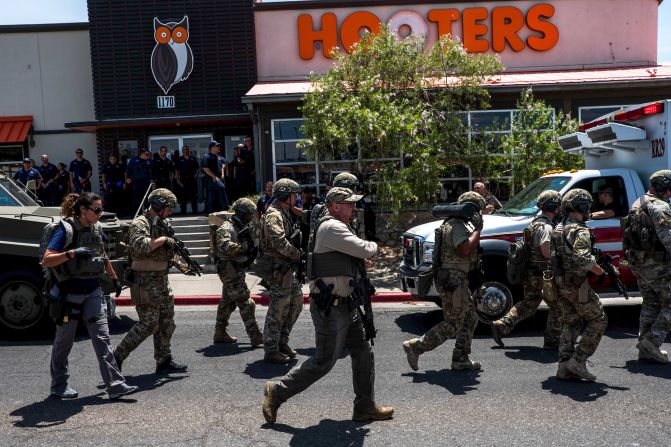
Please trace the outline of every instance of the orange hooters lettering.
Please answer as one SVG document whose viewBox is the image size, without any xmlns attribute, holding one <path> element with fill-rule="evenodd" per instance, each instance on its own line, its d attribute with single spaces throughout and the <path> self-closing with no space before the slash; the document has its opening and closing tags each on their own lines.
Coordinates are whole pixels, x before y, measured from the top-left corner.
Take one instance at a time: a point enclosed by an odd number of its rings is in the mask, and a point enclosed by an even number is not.
<svg viewBox="0 0 671 447">
<path fill-rule="evenodd" d="M 527 45 L 531 48 L 538 51 L 546 51 L 551 49 L 557 44 L 559 37 L 559 31 L 555 25 L 543 19 L 550 19 L 554 14 L 555 10 L 554 6 L 547 4 L 539 4 L 530 8 L 526 17 L 527 26 L 532 30 L 541 33 L 543 37 L 531 36 L 527 39 Z"/>
<path fill-rule="evenodd" d="M 453 34 L 453 29 L 461 18 L 462 40 L 467 51 L 477 53 L 487 52 L 490 48 L 499 54 L 509 48 L 516 52 L 522 51 L 527 47 L 537 51 L 548 51 L 558 43 L 559 31 L 556 25 L 548 21 L 554 16 L 555 8 L 551 4 L 539 3 L 529 8 L 526 14 L 515 6 L 497 6 L 490 9 L 483 7 L 465 8 L 461 11 L 453 8 L 429 10 L 425 20 L 436 25 L 438 36 Z M 321 29 L 316 29 L 311 14 L 300 14 L 298 20 L 299 56 L 307 61 L 314 57 L 316 42 L 321 42 L 323 56 L 330 59 L 332 48 L 337 47 L 340 40 L 343 50 L 350 52 L 354 44 L 360 40 L 362 28 L 377 34 L 381 28 L 381 19 L 370 11 L 356 11 L 343 18 L 339 30 L 336 15 L 332 13 L 326 13 L 321 16 Z M 536 33 L 523 40 L 519 35 L 525 28 L 526 24 L 526 29 Z M 426 34 L 427 26 L 415 26 L 412 33 Z"/>
</svg>

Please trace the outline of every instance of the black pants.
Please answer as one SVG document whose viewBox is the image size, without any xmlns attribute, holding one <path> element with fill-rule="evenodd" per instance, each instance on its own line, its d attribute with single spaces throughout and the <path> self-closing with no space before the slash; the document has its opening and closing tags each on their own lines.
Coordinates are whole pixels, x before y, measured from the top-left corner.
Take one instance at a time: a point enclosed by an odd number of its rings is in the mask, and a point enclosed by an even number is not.
<svg viewBox="0 0 671 447">
<path fill-rule="evenodd" d="M 181 214 L 186 214 L 187 205 L 190 201 L 192 209 L 192 213 L 198 213 L 197 188 L 195 179 L 187 180 L 182 179 L 183 187 L 180 196 L 180 210 Z"/>
</svg>

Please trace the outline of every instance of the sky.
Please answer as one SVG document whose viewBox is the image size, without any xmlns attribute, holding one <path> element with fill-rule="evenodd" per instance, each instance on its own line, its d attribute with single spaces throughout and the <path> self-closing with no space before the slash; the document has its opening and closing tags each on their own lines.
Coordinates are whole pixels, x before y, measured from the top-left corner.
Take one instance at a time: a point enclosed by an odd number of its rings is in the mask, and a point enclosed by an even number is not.
<svg viewBox="0 0 671 447">
<path fill-rule="evenodd" d="M 0 25 L 5 24 L 61 23 L 68 22 L 83 22 L 88 21 L 86 0 L 0 0 Z M 658 34 L 658 63 L 671 65 L 671 0 L 664 0 L 659 9 Z"/>
</svg>

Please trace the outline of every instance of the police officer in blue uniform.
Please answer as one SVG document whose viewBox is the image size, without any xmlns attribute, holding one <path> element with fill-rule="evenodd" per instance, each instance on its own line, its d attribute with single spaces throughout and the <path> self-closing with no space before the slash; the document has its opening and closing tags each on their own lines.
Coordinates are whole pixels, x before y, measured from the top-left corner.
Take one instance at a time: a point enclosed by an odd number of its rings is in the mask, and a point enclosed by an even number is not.
<svg viewBox="0 0 671 447">
<path fill-rule="evenodd" d="M 57 206 L 56 199 L 56 186 L 55 182 L 58 174 L 58 168 L 53 164 L 49 162 L 48 155 L 44 154 L 41 157 L 42 164 L 36 168 L 42 177 L 42 182 L 40 187 L 37 192 L 38 197 L 42 202 L 44 206 Z"/>
<path fill-rule="evenodd" d="M 15 173 L 13 177 L 14 180 L 19 183 L 23 186 L 27 186 L 28 182 L 32 180 L 35 180 L 37 184 L 36 187 L 39 188 L 42 177 L 37 169 L 31 167 L 31 163 L 30 158 L 24 158 L 22 168 Z"/>
<path fill-rule="evenodd" d="M 150 152 L 146 149 L 141 149 L 138 157 L 133 158 L 128 164 L 126 174 L 126 183 L 131 186 L 131 214 L 134 214 L 139 206 L 149 186 L 153 179 L 153 167 Z"/>
<path fill-rule="evenodd" d="M 106 210 L 120 214 L 122 210 L 122 197 L 125 180 L 124 179 L 124 168 L 123 166 L 115 154 L 110 154 L 108 161 L 102 169 L 102 177 L 104 196 L 104 206 Z"/>
<path fill-rule="evenodd" d="M 75 150 L 76 158 L 70 164 L 69 168 L 74 192 L 90 191 L 91 187 L 90 178 L 92 174 L 92 167 L 89 161 L 83 158 L 83 149 L 79 148 Z"/>
<path fill-rule="evenodd" d="M 201 165 L 207 177 L 206 180 L 208 187 L 208 196 L 206 209 L 206 213 L 210 213 L 229 209 L 229 205 L 224 182 L 226 164 L 224 159 L 219 155 L 220 149 L 220 144 L 213 140 L 209 145 L 209 153 L 203 157 Z"/>
</svg>

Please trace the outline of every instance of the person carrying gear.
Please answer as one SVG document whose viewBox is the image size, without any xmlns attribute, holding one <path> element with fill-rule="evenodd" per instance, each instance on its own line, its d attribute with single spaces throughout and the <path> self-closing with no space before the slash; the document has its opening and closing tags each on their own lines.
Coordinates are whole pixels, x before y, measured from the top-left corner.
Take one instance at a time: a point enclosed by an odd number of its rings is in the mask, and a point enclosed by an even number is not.
<svg viewBox="0 0 671 447">
<path fill-rule="evenodd" d="M 481 370 L 481 364 L 470 359 L 472 338 L 477 322 L 474 304 L 469 291 L 469 273 L 479 268 L 479 257 L 478 250 L 483 221 L 482 212 L 485 207 L 484 198 L 476 192 L 470 191 L 462 194 L 458 199 L 458 204 L 472 203 L 477 209 L 470 221 L 454 217 L 448 218 L 440 228 L 441 239 L 440 246 L 440 265 L 437 270 L 434 282 L 441 299 L 444 319 L 421 337 L 408 340 L 402 344 L 407 356 L 408 363 L 414 371 L 418 371 L 418 359 L 421 354 L 432 350 L 444 343 L 448 338 L 456 336 L 455 347 L 453 351 L 451 366 L 453 370 Z"/>
<path fill-rule="evenodd" d="M 362 198 L 346 188 L 334 187 L 329 192 L 326 198 L 328 213 L 319 220 L 310 240 L 312 264 L 311 272 L 312 280 L 310 284 L 311 298 L 310 310 L 315 328 L 316 340 L 315 354 L 277 381 L 266 382 L 262 408 L 263 416 L 268 423 L 275 423 L 279 406 L 307 388 L 329 372 L 346 348 L 352 360 L 353 385 L 355 393 L 353 419 L 359 421 L 384 420 L 393 417 L 394 408 L 377 406 L 374 399 L 374 360 L 371 344 L 366 338 L 363 322 L 357 310 L 358 304 L 354 302 L 352 282 L 360 275 L 357 267 L 376 254 L 377 246 L 374 242 L 364 241 L 352 233 L 348 225 L 355 208 L 355 203 Z"/>
<path fill-rule="evenodd" d="M 551 269 L 550 263 L 551 253 L 550 235 L 555 225 L 554 219 L 559 215 L 561 203 L 561 195 L 558 191 L 549 190 L 541 193 L 537 200 L 536 206 L 541 210 L 541 214 L 532 221 L 523 232 L 524 247 L 529 255 L 526 267 L 526 276 L 523 281 L 524 299 L 516 304 L 506 315 L 492 323 L 492 335 L 495 341 L 499 346 L 504 347 L 502 337 L 510 333 L 519 322 L 534 315 L 543 299 L 549 307 L 549 311 L 545 333 L 543 349 L 550 350 L 557 350 L 559 345 L 559 338 L 561 331 L 561 316 L 555 293 L 544 294 L 544 273 Z"/>
<path fill-rule="evenodd" d="M 174 298 L 168 280 L 168 270 L 171 265 L 176 265 L 175 256 L 175 240 L 165 235 L 163 220 L 167 219 L 177 205 L 177 199 L 169 189 L 159 188 L 150 193 L 148 197 L 149 208 L 141 215 L 134 219 L 129 228 L 128 250 L 132 259 L 131 268 L 132 282 L 130 286 L 132 304 L 136 307 L 139 320 L 129 331 L 116 348 L 114 354 L 119 367 L 132 351 L 148 337 L 154 335 L 154 357 L 156 361 L 156 374 L 162 374 L 185 372 L 188 366 L 174 362 L 171 350 L 171 339 L 175 329 L 174 314 Z"/>
<path fill-rule="evenodd" d="M 101 197 L 92 193 L 81 194 L 70 194 L 63 200 L 62 211 L 65 220 L 52 234 L 42 260 L 42 266 L 51 270 L 56 280 L 49 293 L 63 301 L 64 315 L 60 314 L 56 321 L 57 327 L 51 355 L 51 394 L 61 398 L 75 398 L 79 394 L 69 384 L 68 356 L 72 348 L 79 319 L 86 326 L 97 358 L 101 376 L 111 400 L 137 391 L 139 387 L 127 385 L 113 354 L 110 342 L 106 306 L 99 280 L 100 275 L 105 274 L 114 282 L 117 296 L 121 293 L 121 284 L 104 250 L 102 229 L 98 221 L 103 211 Z M 68 232 L 71 232 L 71 242 L 68 246 Z"/>
<path fill-rule="evenodd" d="M 300 249 L 289 241 L 293 230 L 290 211 L 296 202 L 297 194 L 301 191 L 297 182 L 283 177 L 274 184 L 272 192 L 275 199 L 261 218 L 260 229 L 260 256 L 255 262 L 255 272 L 269 285 L 270 301 L 263 332 L 263 338 L 265 354 L 264 361 L 272 363 L 289 363 L 297 354 L 288 344 L 290 332 L 302 310 L 303 304 L 302 285 L 296 276 L 297 264 L 301 258 Z"/>
<path fill-rule="evenodd" d="M 638 359 L 664 364 L 669 363 L 667 351 L 659 349 L 671 330 L 671 269 L 669 263 L 671 248 L 671 208 L 668 201 L 671 197 L 671 169 L 654 172 L 650 178 L 650 187 L 645 195 L 640 198 L 633 204 L 631 213 L 645 213 L 653 227 L 638 229 L 650 233 L 648 246 L 629 246 L 625 237 L 625 256 L 637 281 L 643 300 L 639 320 Z"/>
<path fill-rule="evenodd" d="M 599 276 L 605 274 L 604 270 L 598 265 L 593 254 L 593 243 L 590 232 L 585 222 L 589 216 L 592 200 L 591 194 L 583 189 L 572 189 L 565 194 L 562 201 L 562 208 L 567 216 L 556 226 L 551 235 L 552 261 L 558 292 L 563 325 L 559 345 L 559 362 L 556 377 L 560 379 L 581 379 L 594 382 L 597 378 L 587 370 L 586 360 L 593 355 L 608 324 L 608 319 L 604 312 L 598 296 L 589 285 L 589 273 Z M 575 347 L 579 336 L 581 341 Z"/>
<path fill-rule="evenodd" d="M 250 223 L 255 219 L 256 207 L 252 201 L 246 198 L 240 198 L 234 202 L 232 207 L 234 214 L 230 221 L 226 221 L 216 230 L 216 245 L 215 249 L 217 273 L 222 283 L 222 295 L 217 311 L 215 331 L 213 339 L 213 343 L 235 343 L 238 339 L 230 335 L 227 330 L 230 315 L 237 306 L 253 348 L 263 344 L 263 337 L 255 318 L 255 304 L 251 297 L 245 279 L 245 270 L 255 258 L 257 249 L 252 238 Z"/>
</svg>

